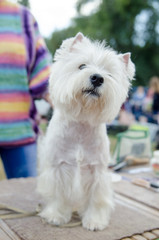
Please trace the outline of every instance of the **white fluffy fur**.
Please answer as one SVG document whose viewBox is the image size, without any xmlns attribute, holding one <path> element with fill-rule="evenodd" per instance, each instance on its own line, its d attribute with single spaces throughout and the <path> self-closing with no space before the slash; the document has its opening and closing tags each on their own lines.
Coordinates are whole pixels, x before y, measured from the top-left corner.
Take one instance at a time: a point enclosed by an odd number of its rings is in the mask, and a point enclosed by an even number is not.
<svg viewBox="0 0 159 240">
<path fill-rule="evenodd" d="M 112 189 L 107 168 L 107 163 L 109 159 L 109 141 L 106 132 L 105 123 L 113 120 L 117 115 L 122 104 L 125 100 L 130 86 L 130 82 L 133 78 L 135 70 L 134 64 L 130 61 L 130 54 L 118 54 L 110 48 L 104 46 L 104 43 L 94 42 L 91 41 L 80 33 L 78 33 L 75 38 L 66 39 L 56 53 L 49 84 L 50 95 L 54 106 L 54 114 L 49 124 L 45 137 L 41 146 L 40 157 L 40 167 L 38 181 L 38 190 L 46 200 L 46 205 L 40 215 L 52 224 L 61 225 L 70 221 L 72 212 L 75 208 L 81 217 L 83 226 L 87 229 L 92 230 L 102 230 L 108 225 L 111 211 L 113 207 Z M 100 74 L 104 78 L 104 83 L 96 89 L 98 96 L 84 92 L 84 90 L 93 88 L 89 77 L 96 73 Z M 79 65 L 86 64 L 84 68 L 80 70 Z"/>
</svg>

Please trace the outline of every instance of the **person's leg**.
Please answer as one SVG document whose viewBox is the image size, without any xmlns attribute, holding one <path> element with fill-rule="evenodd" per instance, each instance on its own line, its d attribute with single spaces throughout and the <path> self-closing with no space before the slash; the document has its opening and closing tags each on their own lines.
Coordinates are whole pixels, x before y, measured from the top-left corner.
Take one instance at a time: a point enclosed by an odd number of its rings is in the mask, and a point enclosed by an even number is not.
<svg viewBox="0 0 159 240">
<path fill-rule="evenodd" d="M 37 147 L 36 143 L 33 143 L 28 145 L 11 148 L 2 148 L 0 149 L 0 153 L 4 167 L 7 177 L 8 178 L 12 178 L 29 177 L 33 177 L 37 175 Z"/>
</svg>

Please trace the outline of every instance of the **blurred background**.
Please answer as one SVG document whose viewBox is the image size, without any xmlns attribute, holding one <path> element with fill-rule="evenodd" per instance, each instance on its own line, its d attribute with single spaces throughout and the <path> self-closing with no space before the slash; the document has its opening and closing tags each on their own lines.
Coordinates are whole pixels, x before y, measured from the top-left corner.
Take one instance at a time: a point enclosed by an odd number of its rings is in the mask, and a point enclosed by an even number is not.
<svg viewBox="0 0 159 240">
<path fill-rule="evenodd" d="M 28 6 L 38 22 L 41 33 L 45 38 L 48 47 L 53 56 L 55 51 L 59 47 L 63 39 L 74 36 L 79 31 L 83 32 L 84 34 L 93 39 L 106 40 L 111 47 L 122 53 L 128 52 L 132 52 L 132 59 L 136 66 L 136 81 L 132 84 L 138 86 L 138 85 L 147 86 L 151 77 L 155 75 L 159 76 L 159 0 L 137 0 L 133 1 L 129 0 L 69 0 L 65 1 L 61 0 L 56 1 L 44 0 L 46 1 L 26 0 L 19 0 L 20 3 Z"/>
<path fill-rule="evenodd" d="M 38 22 L 40 31 L 46 42 L 48 48 L 53 58 L 55 51 L 61 44 L 64 39 L 75 36 L 80 31 L 85 35 L 92 39 L 105 40 L 109 45 L 120 53 L 132 52 L 131 58 L 136 67 L 136 74 L 131 91 L 118 116 L 113 123 L 106 127 L 111 141 L 111 152 L 113 153 L 117 141 L 116 134 L 124 131 L 139 123 L 146 126 L 150 132 L 150 138 L 152 151 L 159 148 L 159 100 L 157 100 L 158 103 L 157 110 L 153 111 L 153 106 L 154 96 L 159 98 L 159 0 L 97 0 L 53 0 L 55 1 L 47 0 L 43 1 L 29 0 L 11 0 L 14 2 L 18 2 L 28 7 Z M 45 132 L 46 127 L 52 113 L 52 111 L 46 102 L 37 102 L 36 105 L 39 111 L 41 118 L 41 130 Z M 0 161 L 0 179 L 6 178 Z M 155 91 L 156 84 L 157 86 Z"/>
</svg>

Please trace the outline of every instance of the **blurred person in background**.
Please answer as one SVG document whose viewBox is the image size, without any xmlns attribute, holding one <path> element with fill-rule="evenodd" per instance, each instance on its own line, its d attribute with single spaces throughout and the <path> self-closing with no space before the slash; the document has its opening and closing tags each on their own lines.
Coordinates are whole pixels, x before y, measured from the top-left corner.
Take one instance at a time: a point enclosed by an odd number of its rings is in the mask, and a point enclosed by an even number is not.
<svg viewBox="0 0 159 240">
<path fill-rule="evenodd" d="M 150 86 L 147 90 L 144 102 L 143 103 L 143 110 L 145 114 L 146 116 L 146 114 L 149 115 L 152 113 L 152 108 L 153 98 L 154 92 L 152 88 Z"/>
<path fill-rule="evenodd" d="M 138 86 L 135 92 L 134 92 L 130 101 L 131 106 L 132 110 L 132 112 L 136 120 L 139 121 L 141 116 L 143 115 L 143 105 L 145 97 L 146 96 L 145 93 L 144 87 L 140 86 Z"/>
<path fill-rule="evenodd" d="M 157 126 L 159 123 L 159 77 L 155 76 L 150 79 L 149 88 L 150 93 L 151 91 L 152 98 L 151 111 L 148 115 L 147 113 L 148 118 L 148 122 L 155 124 Z M 155 145 L 155 149 L 159 150 L 159 127 L 158 125 L 158 129 L 155 134 L 154 139 Z"/>
<path fill-rule="evenodd" d="M 159 124 L 159 77 L 154 76 L 154 78 L 153 76 L 150 80 L 150 87 L 153 91 L 154 95 L 153 93 L 152 109 L 152 117 L 154 121 L 154 123 Z"/>
<path fill-rule="evenodd" d="M 38 117 L 34 101 L 36 99 L 42 98 L 46 99 L 48 98 L 47 87 L 50 70 L 51 59 L 43 39 L 40 34 L 38 28 L 38 24 L 28 9 L 24 7 L 6 0 L 0 0 L 0 156 L 2 160 L 7 178 L 13 178 L 35 176 L 37 175 L 37 146 L 36 141 L 39 130 L 38 127 Z"/>
</svg>

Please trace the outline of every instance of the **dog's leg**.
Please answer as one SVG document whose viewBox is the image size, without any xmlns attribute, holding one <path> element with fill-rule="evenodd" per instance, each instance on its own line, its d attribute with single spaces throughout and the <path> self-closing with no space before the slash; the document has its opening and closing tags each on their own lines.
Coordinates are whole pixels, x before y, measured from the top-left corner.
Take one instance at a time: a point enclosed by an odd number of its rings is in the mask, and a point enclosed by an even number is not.
<svg viewBox="0 0 159 240">
<path fill-rule="evenodd" d="M 54 225 L 62 225 L 69 222 L 71 218 L 71 208 L 66 205 L 64 201 L 56 200 L 58 199 L 52 201 L 48 202 L 48 203 L 43 210 L 39 215 L 43 218 L 49 223 L 53 224 Z"/>
<path fill-rule="evenodd" d="M 69 171 L 68 167 L 65 166 L 65 164 L 60 164 L 60 166 L 53 167 L 49 169 L 44 170 L 44 172 L 39 176 L 38 185 L 38 190 L 41 195 L 46 199 L 46 205 L 42 211 L 39 215 L 51 224 L 60 225 L 64 224 L 70 221 L 72 213 L 72 207 L 67 195 L 70 190 L 70 186 L 71 174 Z"/>
<path fill-rule="evenodd" d="M 84 227 L 89 230 L 102 230 L 108 225 L 110 217 L 110 214 L 113 207 L 113 200 L 112 195 L 113 195 L 111 186 L 109 176 L 105 167 L 101 166 L 92 166 L 92 171 L 89 180 L 93 182 L 90 185 L 89 192 L 85 191 L 85 197 L 88 197 L 87 201 L 84 207 L 82 215 L 82 221 L 83 227 Z"/>
</svg>

